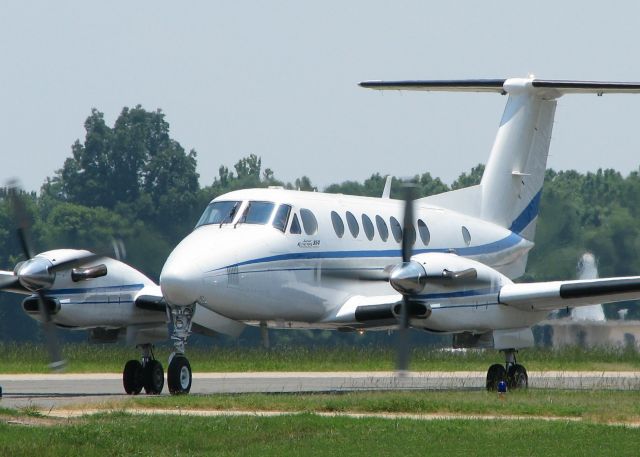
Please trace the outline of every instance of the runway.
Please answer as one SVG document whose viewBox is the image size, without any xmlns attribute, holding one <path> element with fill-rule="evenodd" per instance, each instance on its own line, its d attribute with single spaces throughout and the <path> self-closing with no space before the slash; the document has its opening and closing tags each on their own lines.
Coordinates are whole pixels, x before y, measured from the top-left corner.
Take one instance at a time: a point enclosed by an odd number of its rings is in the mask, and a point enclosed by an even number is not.
<svg viewBox="0 0 640 457">
<path fill-rule="evenodd" d="M 191 394 L 247 393 L 254 392 L 277 393 L 342 392 L 365 390 L 475 390 L 484 388 L 486 372 L 459 371 L 455 372 L 411 372 L 401 377 L 392 372 L 269 372 L 247 373 L 194 373 Z M 36 374 L 0 375 L 0 384 L 3 390 L 3 396 L 0 400 L 0 407 L 17 408 L 33 406 L 45 410 L 77 403 L 92 403 L 106 400 L 127 398 L 123 391 L 121 373 L 95 373 L 91 374 Z M 541 372 L 531 371 L 529 375 L 529 388 L 576 389 L 602 389 L 633 390 L 640 389 L 640 372 L 583 372 L 553 371 Z M 165 383 L 164 395 L 168 395 Z"/>
</svg>

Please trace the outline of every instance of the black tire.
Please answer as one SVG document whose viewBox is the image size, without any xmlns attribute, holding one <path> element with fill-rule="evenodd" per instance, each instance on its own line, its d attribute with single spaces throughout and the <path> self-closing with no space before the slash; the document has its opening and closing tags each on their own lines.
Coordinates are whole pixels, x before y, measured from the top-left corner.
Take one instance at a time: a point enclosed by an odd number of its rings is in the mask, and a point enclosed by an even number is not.
<svg viewBox="0 0 640 457">
<path fill-rule="evenodd" d="M 486 389 L 489 391 L 497 391 L 499 382 L 506 379 L 506 371 L 503 365 L 498 364 L 494 364 L 489 367 L 487 374 L 486 383 Z"/>
<path fill-rule="evenodd" d="M 189 363 L 186 357 L 182 356 L 174 356 L 170 362 L 167 372 L 167 382 L 169 390 L 172 395 L 189 393 L 192 383 L 192 371 Z"/>
<path fill-rule="evenodd" d="M 147 394 L 156 395 L 161 393 L 164 386 L 164 375 L 163 368 L 160 362 L 156 360 L 149 360 L 143 369 L 143 383 L 144 389 Z"/>
<path fill-rule="evenodd" d="M 129 360 L 125 365 L 123 372 L 123 384 L 125 392 L 130 395 L 136 395 L 140 393 L 143 387 L 143 367 L 139 360 Z"/>
<path fill-rule="evenodd" d="M 507 374 L 507 379 L 508 385 L 510 389 L 524 389 L 528 388 L 528 377 L 527 372 L 524 366 L 517 364 L 513 364 L 515 365 L 510 366 Z"/>
</svg>

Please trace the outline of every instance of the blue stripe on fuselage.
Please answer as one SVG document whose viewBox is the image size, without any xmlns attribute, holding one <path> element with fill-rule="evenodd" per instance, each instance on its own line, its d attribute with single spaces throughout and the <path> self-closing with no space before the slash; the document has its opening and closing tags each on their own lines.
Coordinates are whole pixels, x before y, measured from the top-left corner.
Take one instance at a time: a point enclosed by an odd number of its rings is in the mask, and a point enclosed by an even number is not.
<svg viewBox="0 0 640 457">
<path fill-rule="evenodd" d="M 401 249 L 391 249 L 389 250 L 368 250 L 346 251 L 303 252 L 282 254 L 252 259 L 210 270 L 207 273 L 223 270 L 227 268 L 263 263 L 291 260 L 341 259 L 342 258 L 362 258 L 401 257 Z M 452 252 L 461 256 L 472 256 L 493 253 L 510 248 L 520 243 L 523 239 L 519 234 L 513 233 L 500 240 L 483 245 L 477 246 L 463 247 L 451 249 L 447 248 L 431 249 L 415 249 L 412 254 L 433 253 L 437 252 L 444 253 Z"/>
</svg>

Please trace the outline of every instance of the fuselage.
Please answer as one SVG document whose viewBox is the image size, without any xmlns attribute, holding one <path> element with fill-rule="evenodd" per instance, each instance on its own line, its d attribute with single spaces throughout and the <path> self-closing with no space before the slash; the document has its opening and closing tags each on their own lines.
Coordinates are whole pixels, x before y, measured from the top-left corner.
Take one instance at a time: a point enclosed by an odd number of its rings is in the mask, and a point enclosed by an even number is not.
<svg viewBox="0 0 640 457">
<path fill-rule="evenodd" d="M 326 273 L 334 271 L 380 271 L 401 261 L 400 242 L 404 203 L 398 200 L 273 189 L 249 189 L 228 193 L 213 200 L 197 226 L 175 249 L 165 263 L 160 281 L 163 294 L 170 304 L 184 305 L 196 302 L 226 317 L 250 323 L 262 321 L 281 327 L 335 328 L 339 326 L 332 317 L 353 296 L 388 296 L 396 293 L 385 281 L 361 281 L 352 277 L 343 279 Z M 511 267 L 525 256 L 534 244 L 503 227 L 452 211 L 426 204 L 418 200 L 415 205 L 413 256 L 428 253 L 450 253 L 479 262 L 507 275 L 500 281 L 507 281 Z M 487 286 L 451 291 L 434 290 L 420 298 L 448 312 L 433 313 L 426 328 L 435 331 L 458 331 L 529 326 L 544 317 L 508 309 L 496 303 L 500 283 Z M 456 315 L 464 313 L 463 319 Z"/>
</svg>

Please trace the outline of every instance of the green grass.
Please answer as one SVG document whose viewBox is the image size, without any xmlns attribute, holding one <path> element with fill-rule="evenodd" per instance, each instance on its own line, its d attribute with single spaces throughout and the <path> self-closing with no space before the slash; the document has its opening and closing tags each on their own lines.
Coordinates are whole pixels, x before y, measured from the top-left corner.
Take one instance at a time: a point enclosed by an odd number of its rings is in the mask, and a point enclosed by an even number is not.
<svg viewBox="0 0 640 457">
<path fill-rule="evenodd" d="M 343 456 L 412 455 L 539 456 L 559 455 L 568 456 L 636 456 L 640 445 L 640 431 L 626 427 L 581 423 L 526 420 L 483 421 L 469 420 L 441 420 L 431 421 L 337 418 L 325 418 L 307 414 L 267 418 L 255 417 L 240 417 L 132 416 L 122 413 L 113 413 L 52 426 L 25 426 L 0 424 L 0 455 L 7 456 L 134 456 L 317 456 L 338 455 Z"/>
<path fill-rule="evenodd" d="M 578 418 L 594 422 L 640 421 L 640 391 L 588 391 L 532 390 L 514 391 L 501 398 L 497 394 L 484 391 L 438 391 L 354 392 L 334 394 L 235 394 L 196 396 L 133 397 L 126 400 L 102 404 L 109 409 L 142 408 L 221 410 L 248 410 L 304 412 L 361 412 L 384 413 L 410 413 L 421 414 L 432 413 L 476 415 L 546 416 Z"/>
<path fill-rule="evenodd" d="M 192 347 L 187 353 L 194 371 L 201 372 L 294 371 L 393 371 L 395 355 L 394 348 L 367 346 L 350 347 L 339 346 L 318 348 L 302 347 L 280 347 L 269 350 L 258 348 Z M 519 359 L 530 370 L 558 370 L 629 371 L 640 370 L 640 357 L 636 351 L 606 348 L 589 350 L 570 348 L 558 350 L 532 348 L 520 352 Z M 69 361 L 68 372 L 120 372 L 128 359 L 139 357 L 139 352 L 135 348 L 118 345 L 104 345 L 70 344 L 63 347 L 64 356 Z M 485 371 L 490 364 L 503 361 L 502 355 L 492 350 L 455 353 L 428 348 L 419 347 L 412 350 L 411 369 L 417 371 L 437 370 L 442 371 L 472 370 Z M 0 366 L 0 373 L 28 373 L 47 372 L 47 353 L 44 347 L 28 344 L 1 344 L 2 362 Z M 165 364 L 172 348 L 164 346 L 156 350 L 156 357 Z"/>
</svg>

